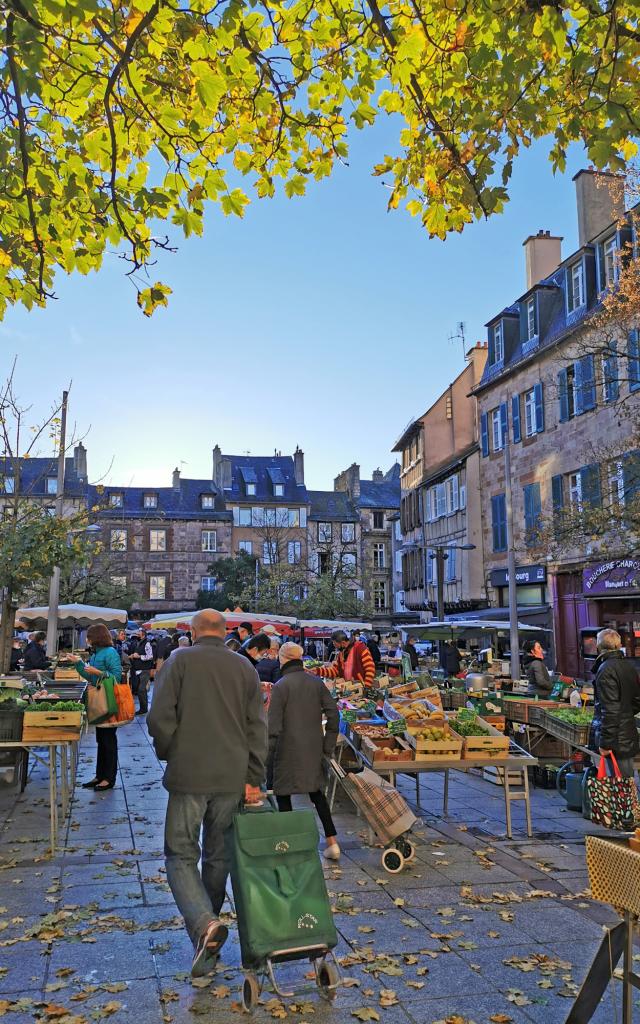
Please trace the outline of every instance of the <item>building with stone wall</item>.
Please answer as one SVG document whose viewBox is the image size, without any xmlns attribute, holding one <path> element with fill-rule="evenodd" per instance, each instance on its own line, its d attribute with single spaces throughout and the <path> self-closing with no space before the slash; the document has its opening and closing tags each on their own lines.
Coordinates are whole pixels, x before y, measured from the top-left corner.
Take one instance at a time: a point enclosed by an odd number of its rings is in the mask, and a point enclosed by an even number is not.
<svg viewBox="0 0 640 1024">
<path fill-rule="evenodd" d="M 566 516 L 610 501 L 624 503 L 637 488 L 638 472 L 624 454 L 610 462 L 603 454 L 603 444 L 623 454 L 629 446 L 630 412 L 640 393 L 640 356 L 636 331 L 620 340 L 620 357 L 603 361 L 590 323 L 608 289 L 615 288 L 625 244 L 631 239 L 631 226 L 600 175 L 584 170 L 575 177 L 578 209 L 579 249 L 562 258 L 561 239 L 542 231 L 525 241 L 526 289 L 523 295 L 488 321 L 488 359 L 482 380 L 475 391 L 481 414 L 480 486 L 486 581 L 492 607 L 504 617 L 507 603 L 508 504 L 505 470 L 505 447 L 509 446 L 513 518 L 513 542 L 516 554 L 519 618 L 554 630 L 555 659 L 560 669 L 572 675 L 583 675 L 592 662 L 584 657 L 583 632 L 588 626 L 611 625 L 623 631 L 629 653 L 640 654 L 640 569 L 629 573 L 615 566 L 601 569 L 613 558 L 623 559 L 635 542 L 628 535 L 621 549 L 614 535 L 574 537 L 563 546 L 539 546 L 545 523 L 554 529 Z M 619 413 L 622 400 L 627 412 Z"/>
</svg>

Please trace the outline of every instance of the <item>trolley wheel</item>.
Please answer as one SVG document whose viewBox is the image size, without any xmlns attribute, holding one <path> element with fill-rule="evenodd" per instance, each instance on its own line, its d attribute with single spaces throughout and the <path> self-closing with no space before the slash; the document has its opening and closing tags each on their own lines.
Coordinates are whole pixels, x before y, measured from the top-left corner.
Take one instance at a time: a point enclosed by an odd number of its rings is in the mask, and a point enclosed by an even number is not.
<svg viewBox="0 0 640 1024">
<path fill-rule="evenodd" d="M 324 998 L 330 1001 L 334 1000 L 336 996 L 336 986 L 338 985 L 340 978 L 337 968 L 333 963 L 323 960 L 319 965 L 317 971 L 317 984 L 321 994 Z"/>
<path fill-rule="evenodd" d="M 395 874 L 401 872 L 405 863 L 405 859 L 402 853 L 396 848 L 391 847 L 384 850 L 382 854 L 382 863 L 384 868 L 387 872 Z"/>
<path fill-rule="evenodd" d="M 415 859 L 416 855 L 416 848 L 413 843 L 408 840 L 404 840 L 404 847 L 402 851 L 404 858 L 407 863 L 411 862 Z"/>
<path fill-rule="evenodd" d="M 243 1009 L 247 1012 L 252 1012 L 258 1002 L 260 994 L 260 986 L 257 977 L 253 974 L 247 974 L 244 979 L 242 991 L 242 1001 Z"/>
</svg>

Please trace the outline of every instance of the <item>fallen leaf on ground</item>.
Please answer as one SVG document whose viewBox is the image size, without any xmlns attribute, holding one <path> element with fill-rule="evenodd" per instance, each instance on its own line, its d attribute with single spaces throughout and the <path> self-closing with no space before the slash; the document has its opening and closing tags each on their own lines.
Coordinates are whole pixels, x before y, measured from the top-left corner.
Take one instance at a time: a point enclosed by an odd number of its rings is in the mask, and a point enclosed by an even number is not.
<svg viewBox="0 0 640 1024">
<path fill-rule="evenodd" d="M 367 1021 L 371 1020 L 376 1021 L 380 1021 L 380 1016 L 375 1009 L 368 1007 L 363 1007 L 351 1011 L 351 1015 L 362 1021 Z"/>
</svg>

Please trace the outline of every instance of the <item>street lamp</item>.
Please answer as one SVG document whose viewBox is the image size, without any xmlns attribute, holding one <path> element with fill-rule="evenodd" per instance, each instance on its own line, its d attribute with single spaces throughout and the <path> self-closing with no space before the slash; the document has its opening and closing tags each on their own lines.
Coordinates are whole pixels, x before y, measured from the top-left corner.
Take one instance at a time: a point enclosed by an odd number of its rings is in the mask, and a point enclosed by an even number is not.
<svg viewBox="0 0 640 1024">
<path fill-rule="evenodd" d="M 444 621 L 444 568 L 445 562 L 448 558 L 448 551 L 452 549 L 466 551 L 476 550 L 476 545 L 471 542 L 466 544 L 445 544 L 435 545 L 430 552 L 429 557 L 435 559 L 437 579 L 437 619 L 440 623 Z M 439 650 L 440 656 L 442 656 L 443 645 L 444 641 L 440 641 Z"/>
</svg>

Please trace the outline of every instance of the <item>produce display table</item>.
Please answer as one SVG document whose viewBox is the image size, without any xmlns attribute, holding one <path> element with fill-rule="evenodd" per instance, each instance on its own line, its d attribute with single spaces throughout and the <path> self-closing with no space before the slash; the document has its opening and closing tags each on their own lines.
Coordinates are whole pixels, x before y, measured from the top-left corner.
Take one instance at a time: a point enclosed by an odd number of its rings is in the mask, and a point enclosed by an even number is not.
<svg viewBox="0 0 640 1024">
<path fill-rule="evenodd" d="M 341 736 L 342 742 L 338 748 L 336 756 L 339 764 L 346 745 L 356 756 L 382 777 L 387 778 L 395 787 L 397 774 L 413 777 L 416 784 L 416 803 L 420 807 L 420 775 L 438 772 L 444 773 L 443 815 L 448 815 L 449 787 L 449 771 L 466 772 L 474 768 L 484 768 L 491 767 L 497 769 L 502 779 L 504 791 L 507 834 L 508 838 L 512 838 L 512 817 L 511 804 L 515 801 L 524 801 L 527 821 L 527 836 L 532 837 L 532 827 L 528 773 L 528 768 L 538 765 L 538 759 L 533 757 L 511 740 L 508 757 L 497 759 L 462 759 L 458 761 L 369 761 L 358 751 L 347 737 Z M 520 772 L 521 784 L 514 788 L 510 778 L 510 772 Z M 335 795 L 336 782 L 334 782 L 331 804 Z"/>
<path fill-rule="evenodd" d="M 80 737 L 63 739 L 52 736 L 50 740 L 27 741 L 17 740 L 0 742 L 0 749 L 22 750 L 32 754 L 36 760 L 47 766 L 49 774 L 50 836 L 50 847 L 53 856 L 57 847 L 59 826 L 58 805 L 58 788 L 60 792 L 62 819 L 66 818 L 69 809 L 70 799 L 75 787 L 78 761 L 78 749 Z M 47 749 L 48 756 L 44 757 L 34 751 L 38 749 Z M 60 752 L 60 784 L 58 787 L 58 748 Z"/>
</svg>

